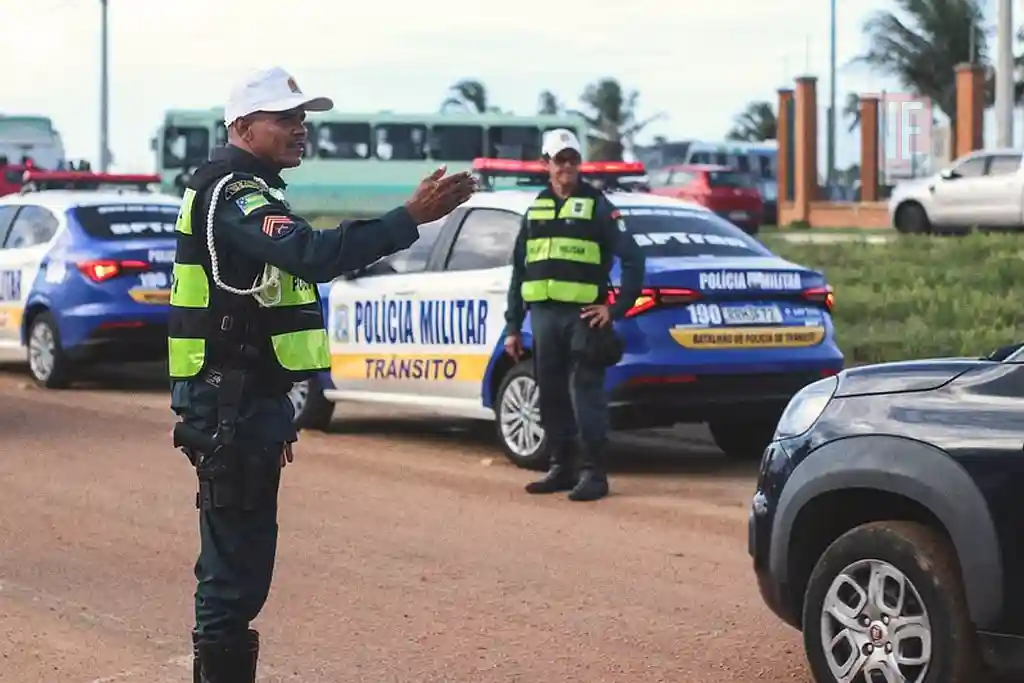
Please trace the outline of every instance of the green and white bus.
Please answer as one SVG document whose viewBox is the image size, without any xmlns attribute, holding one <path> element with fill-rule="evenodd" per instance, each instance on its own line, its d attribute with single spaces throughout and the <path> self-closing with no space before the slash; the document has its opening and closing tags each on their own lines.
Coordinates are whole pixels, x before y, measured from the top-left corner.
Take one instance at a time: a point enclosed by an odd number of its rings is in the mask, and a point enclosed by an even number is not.
<svg viewBox="0 0 1024 683">
<path fill-rule="evenodd" d="M 355 113 L 330 112 L 311 115 L 307 123 L 308 139 L 304 162 L 297 168 L 285 171 L 283 176 L 288 185 L 288 200 L 298 213 L 309 216 L 354 217 L 378 215 L 404 202 L 423 177 L 444 162 L 451 171 L 470 170 L 473 158 L 484 157 L 527 160 L 539 159 L 543 132 L 557 128 L 571 128 L 583 141 L 588 130 L 584 119 L 573 116 L 522 116 L 492 113 L 401 114 L 389 112 L 359 114 Z M 206 159 L 212 147 L 226 143 L 222 110 L 169 110 L 152 144 L 165 191 L 180 193 L 188 173 Z"/>
</svg>

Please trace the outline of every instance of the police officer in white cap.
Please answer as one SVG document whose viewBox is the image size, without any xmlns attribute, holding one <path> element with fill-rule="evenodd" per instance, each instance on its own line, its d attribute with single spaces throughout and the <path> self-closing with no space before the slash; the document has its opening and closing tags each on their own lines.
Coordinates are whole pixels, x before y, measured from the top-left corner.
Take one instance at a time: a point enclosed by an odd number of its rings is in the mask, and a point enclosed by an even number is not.
<svg viewBox="0 0 1024 683">
<path fill-rule="evenodd" d="M 606 364 L 591 350 L 604 333 L 611 333 L 612 321 L 622 318 L 641 292 L 645 267 L 642 252 L 625 228 L 615 207 L 602 192 L 580 179 L 581 145 L 574 132 L 560 128 L 544 134 L 541 156 L 548 169 L 549 183 L 534 200 L 522 222 L 513 257 L 513 273 L 506 314 L 506 351 L 518 360 L 524 353 L 522 330 L 527 308 L 531 314 L 532 354 L 539 391 L 541 420 L 547 439 L 551 467 L 544 478 L 525 487 L 529 493 L 540 494 L 569 491 L 570 501 L 598 500 L 608 494 L 606 441 L 608 429 L 607 402 L 604 387 Z M 620 295 L 611 306 L 607 302 L 613 257 L 621 259 Z M 578 436 L 582 453 L 577 472 L 572 461 L 573 445 Z"/>
<path fill-rule="evenodd" d="M 292 460 L 292 443 L 297 440 L 288 393 L 293 385 L 331 366 L 316 282 L 326 282 L 412 245 L 418 238 L 418 226 L 442 217 L 471 197 L 475 183 L 466 172 L 445 177 L 443 167 L 424 179 L 404 205 L 375 220 L 349 222 L 331 230 L 317 231 L 289 208 L 280 171 L 300 165 L 306 143 L 305 114 L 332 109 L 330 98 L 306 96 L 292 76 L 279 67 L 253 73 L 233 90 L 224 111 L 229 144 L 213 151 L 208 162 L 199 167 L 186 186 L 177 225 L 177 243 L 168 338 L 173 408 L 181 419 L 175 430 L 175 444 L 187 454 L 198 474 L 200 549 L 195 571 L 194 682 L 199 683 L 254 683 L 260 635 L 250 627 L 268 597 L 276 554 L 278 489 L 282 467 Z"/>
</svg>

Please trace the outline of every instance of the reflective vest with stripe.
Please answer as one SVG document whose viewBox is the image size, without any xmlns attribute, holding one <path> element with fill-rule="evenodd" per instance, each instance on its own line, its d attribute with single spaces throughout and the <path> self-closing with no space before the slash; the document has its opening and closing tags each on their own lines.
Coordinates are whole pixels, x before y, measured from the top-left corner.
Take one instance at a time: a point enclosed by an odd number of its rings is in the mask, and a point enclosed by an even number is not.
<svg viewBox="0 0 1024 683">
<path fill-rule="evenodd" d="M 591 304 L 598 301 L 607 282 L 607 267 L 603 262 L 599 223 L 594 220 L 596 204 L 595 197 L 571 196 L 558 208 L 554 198 L 543 193 L 534 200 L 527 213 L 526 267 L 521 292 L 524 302 L 531 303 L 546 301 L 585 304 Z"/>
<path fill-rule="evenodd" d="M 177 245 L 170 302 L 168 347 L 170 376 L 175 379 L 195 377 L 209 365 L 239 360 L 227 356 L 237 352 L 238 344 L 243 343 L 257 350 L 260 356 L 256 367 L 272 367 L 293 381 L 300 381 L 330 367 L 329 343 L 315 286 L 284 272 L 280 272 L 280 296 L 273 303 L 261 305 L 251 296 L 244 297 L 221 290 L 215 284 L 210 274 L 210 257 L 206 241 L 206 217 L 198 215 L 197 193 L 203 189 L 190 187 L 185 190 L 176 225 Z"/>
</svg>

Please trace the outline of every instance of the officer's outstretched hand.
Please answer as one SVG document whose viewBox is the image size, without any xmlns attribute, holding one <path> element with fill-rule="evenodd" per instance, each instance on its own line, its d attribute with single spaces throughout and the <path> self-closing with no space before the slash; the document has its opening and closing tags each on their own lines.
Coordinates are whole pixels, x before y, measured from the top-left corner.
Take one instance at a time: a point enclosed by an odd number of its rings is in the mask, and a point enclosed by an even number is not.
<svg viewBox="0 0 1024 683">
<path fill-rule="evenodd" d="M 424 178 L 405 205 L 414 221 L 419 225 L 440 219 L 468 200 L 476 189 L 476 183 L 470 172 L 462 172 L 444 177 L 447 168 L 445 164 L 429 175 Z"/>
</svg>

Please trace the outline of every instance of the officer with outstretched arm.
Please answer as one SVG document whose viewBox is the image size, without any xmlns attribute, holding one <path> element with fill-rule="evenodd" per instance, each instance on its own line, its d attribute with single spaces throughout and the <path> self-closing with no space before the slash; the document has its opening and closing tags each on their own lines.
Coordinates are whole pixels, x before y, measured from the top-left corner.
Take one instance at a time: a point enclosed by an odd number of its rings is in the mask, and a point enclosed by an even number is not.
<svg viewBox="0 0 1024 683">
<path fill-rule="evenodd" d="M 276 554 L 278 492 L 282 467 L 293 460 L 291 445 L 297 438 L 288 393 L 295 383 L 330 367 L 328 341 L 316 286 L 410 246 L 418 239 L 418 226 L 444 216 L 472 196 L 475 181 L 465 172 L 445 177 L 443 167 L 423 180 L 407 203 L 377 219 L 348 222 L 332 230 L 317 231 L 289 208 L 280 171 L 300 165 L 306 141 L 305 114 L 333 109 L 330 98 L 305 96 L 287 71 L 273 68 L 253 74 L 233 90 L 225 109 L 228 145 L 214 150 L 187 182 L 176 227 L 177 244 L 169 326 L 169 372 L 172 382 L 172 407 L 180 419 L 174 430 L 175 445 L 184 451 L 197 471 L 200 549 L 195 568 L 195 626 L 192 633 L 195 683 L 255 683 L 260 635 L 250 626 L 268 598 Z"/>
<path fill-rule="evenodd" d="M 603 329 L 622 317 L 641 293 L 645 272 L 644 256 L 619 215 L 604 193 L 580 179 L 581 145 L 575 134 L 565 128 L 546 132 L 541 150 L 550 182 L 536 197 L 524 218 L 514 247 L 513 266 L 506 313 L 506 351 L 518 360 L 523 354 L 522 327 L 528 305 L 530 309 L 535 377 L 539 385 L 540 419 L 549 443 L 550 468 L 545 478 L 527 485 L 527 493 L 540 494 L 569 491 L 570 501 L 593 501 L 608 495 L 607 462 L 608 405 L 604 387 L 606 366 L 593 360 L 586 347 L 601 335 L 587 334 L 586 324 Z M 616 256 L 621 262 L 620 297 L 608 306 L 609 273 Z M 573 472 L 572 445 L 579 435 L 582 451 L 578 475 Z"/>
</svg>

